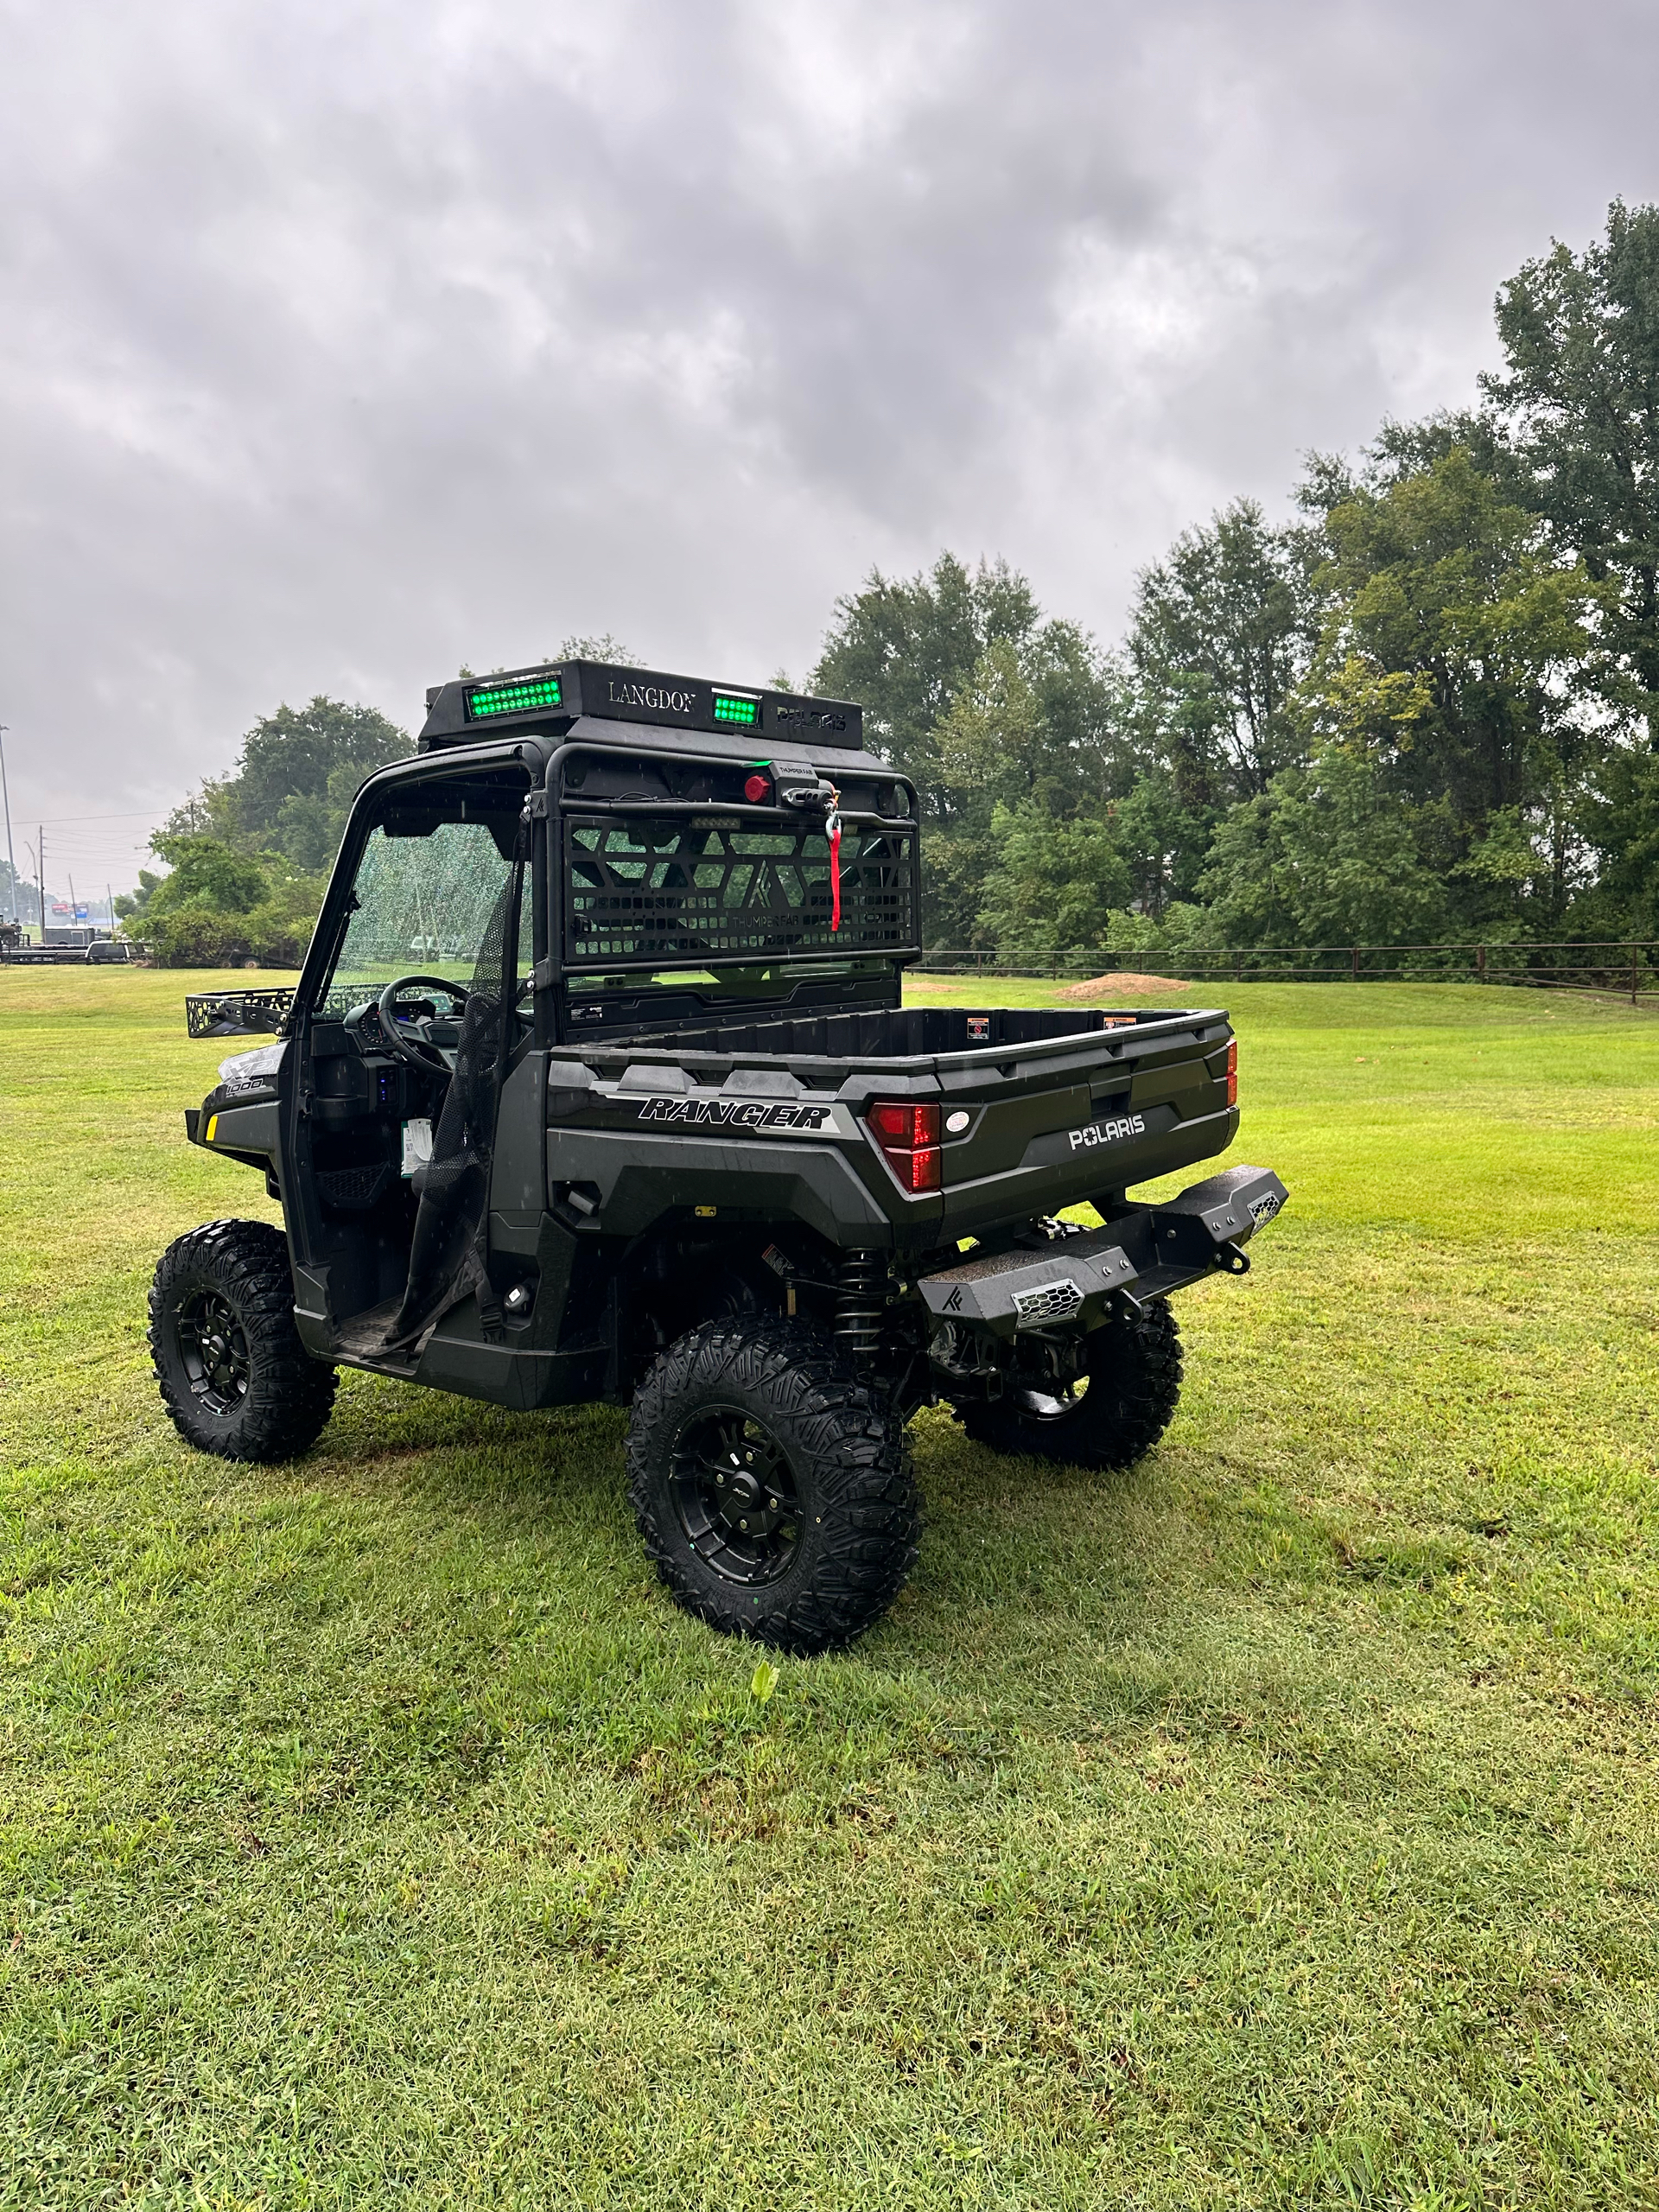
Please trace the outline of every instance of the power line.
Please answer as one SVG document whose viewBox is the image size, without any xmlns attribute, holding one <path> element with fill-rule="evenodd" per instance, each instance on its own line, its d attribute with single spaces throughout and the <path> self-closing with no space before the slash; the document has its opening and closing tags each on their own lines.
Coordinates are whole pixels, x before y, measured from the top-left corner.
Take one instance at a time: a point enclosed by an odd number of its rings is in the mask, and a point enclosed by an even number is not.
<svg viewBox="0 0 1659 2212">
<path fill-rule="evenodd" d="M 165 810 L 158 806 L 140 810 L 133 810 L 124 812 L 73 817 L 44 817 L 56 826 L 62 823 L 125 819 L 153 819 Z"/>
</svg>

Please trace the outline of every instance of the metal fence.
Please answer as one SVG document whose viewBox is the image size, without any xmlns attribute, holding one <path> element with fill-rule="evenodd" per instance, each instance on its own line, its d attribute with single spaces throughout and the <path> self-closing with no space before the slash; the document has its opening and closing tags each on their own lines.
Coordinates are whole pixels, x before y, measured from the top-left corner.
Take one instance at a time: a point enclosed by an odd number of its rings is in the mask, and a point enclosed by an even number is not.
<svg viewBox="0 0 1659 2212">
<path fill-rule="evenodd" d="M 929 947 L 910 972 L 945 976 L 960 973 L 1073 981 L 1107 976 L 1116 971 L 1193 982 L 1449 982 L 1564 989 L 1619 997 L 1633 1004 L 1659 1006 L 1659 941 L 1419 944 L 1191 949 L 1180 951 Z"/>
</svg>

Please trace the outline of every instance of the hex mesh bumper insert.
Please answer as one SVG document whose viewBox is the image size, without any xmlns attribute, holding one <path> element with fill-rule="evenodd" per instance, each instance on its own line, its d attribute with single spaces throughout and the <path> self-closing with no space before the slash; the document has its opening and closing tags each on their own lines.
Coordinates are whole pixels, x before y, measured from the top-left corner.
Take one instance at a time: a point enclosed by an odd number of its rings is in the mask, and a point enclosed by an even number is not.
<svg viewBox="0 0 1659 2212">
<path fill-rule="evenodd" d="M 1080 1312 L 1085 1297 L 1083 1289 L 1073 1278 L 1067 1276 L 1037 1287 L 1014 1290 L 1010 1294 L 1016 1317 L 1015 1329 L 1037 1327 L 1069 1321 Z"/>
</svg>

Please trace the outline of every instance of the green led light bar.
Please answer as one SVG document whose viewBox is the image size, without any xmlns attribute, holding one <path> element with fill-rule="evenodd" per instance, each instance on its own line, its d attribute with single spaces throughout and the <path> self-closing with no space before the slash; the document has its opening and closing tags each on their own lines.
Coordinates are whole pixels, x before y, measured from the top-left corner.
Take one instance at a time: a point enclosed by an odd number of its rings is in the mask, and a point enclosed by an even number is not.
<svg viewBox="0 0 1659 2212">
<path fill-rule="evenodd" d="M 713 696 L 713 717 L 716 722 L 745 727 L 756 727 L 760 721 L 760 699 L 715 691 Z"/>
<path fill-rule="evenodd" d="M 467 694 L 467 707 L 469 718 L 475 719 L 538 709 L 556 708 L 561 704 L 561 682 L 558 674 L 492 685 L 481 686 Z"/>
</svg>

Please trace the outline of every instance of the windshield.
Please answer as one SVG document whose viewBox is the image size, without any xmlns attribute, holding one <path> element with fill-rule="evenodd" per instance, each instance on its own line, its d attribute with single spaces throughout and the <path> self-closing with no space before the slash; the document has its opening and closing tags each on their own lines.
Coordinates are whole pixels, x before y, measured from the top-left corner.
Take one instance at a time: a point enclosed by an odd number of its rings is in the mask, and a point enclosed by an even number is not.
<svg viewBox="0 0 1659 2212">
<path fill-rule="evenodd" d="M 512 864 L 500 846 L 511 852 L 517 810 L 500 818 L 426 822 L 409 835 L 402 823 L 376 826 L 364 847 L 353 881 L 355 905 L 331 976 L 317 1010 L 337 1018 L 381 993 L 387 983 L 402 976 L 423 975 L 443 979 L 469 991 L 486 947 L 499 948 Z M 518 975 L 527 977 L 533 958 L 530 912 L 530 871 L 525 869 L 518 932 Z"/>
</svg>

